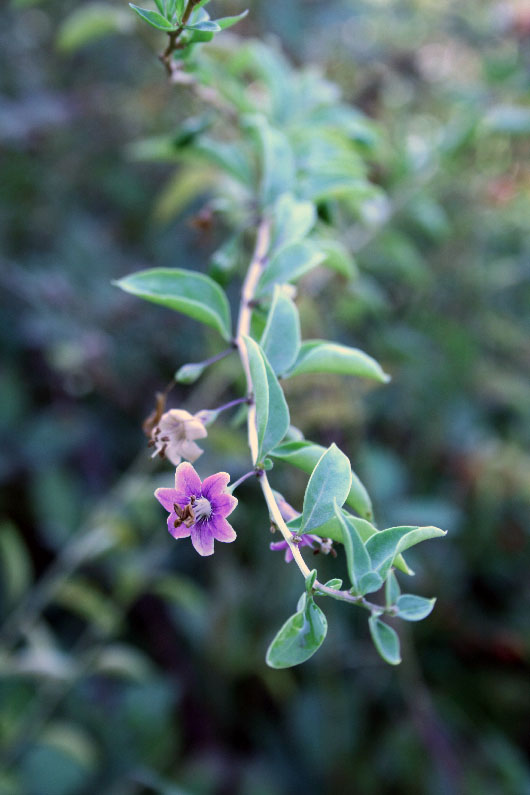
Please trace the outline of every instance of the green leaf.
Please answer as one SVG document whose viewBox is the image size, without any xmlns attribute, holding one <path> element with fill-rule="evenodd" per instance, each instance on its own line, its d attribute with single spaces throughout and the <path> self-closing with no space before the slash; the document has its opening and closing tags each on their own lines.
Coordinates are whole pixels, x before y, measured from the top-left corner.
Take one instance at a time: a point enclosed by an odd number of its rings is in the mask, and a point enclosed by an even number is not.
<svg viewBox="0 0 530 795">
<path fill-rule="evenodd" d="M 260 151 L 261 171 L 260 192 L 262 204 L 265 208 L 273 203 L 281 194 L 289 191 L 293 188 L 295 180 L 295 159 L 289 142 L 284 133 L 269 125 L 265 117 L 256 115 L 248 118 L 248 125 L 257 134 Z"/>
<path fill-rule="evenodd" d="M 317 462 L 325 450 L 324 446 L 305 440 L 283 443 L 270 452 L 271 457 L 287 462 L 309 474 L 312 472 Z M 346 500 L 347 504 L 363 517 L 372 518 L 373 512 L 370 498 L 364 486 L 356 474 L 352 470 L 352 482 L 348 496 Z M 377 532 L 374 527 L 372 532 Z"/>
<path fill-rule="evenodd" d="M 215 166 L 220 168 L 246 186 L 252 185 L 254 178 L 254 174 L 252 165 L 246 149 L 239 144 L 232 143 L 228 142 L 216 141 L 206 136 L 202 136 L 190 149 L 191 153 L 200 157 Z"/>
<path fill-rule="evenodd" d="M 378 571 L 384 580 L 396 556 L 412 546 L 425 540 L 445 536 L 446 532 L 438 528 L 430 526 L 423 527 L 404 526 L 387 529 L 373 535 L 367 542 L 366 546 L 371 558 L 373 568 Z"/>
<path fill-rule="evenodd" d="M 373 642 L 380 656 L 388 663 L 395 666 L 401 662 L 399 637 L 393 629 L 384 623 L 377 617 L 373 615 L 369 618 L 369 627 Z"/>
<path fill-rule="evenodd" d="M 396 577 L 394 572 L 390 571 L 387 577 L 385 584 L 385 599 L 387 607 L 393 606 L 397 601 L 401 593 L 399 584 Z"/>
<path fill-rule="evenodd" d="M 184 26 L 186 30 L 213 33 L 219 32 L 221 28 L 217 23 L 211 20 L 205 20 L 207 19 L 191 24 L 188 24 Z"/>
<path fill-rule="evenodd" d="M 219 27 L 223 30 L 236 24 L 242 19 L 249 13 L 248 9 L 239 14 L 215 20 Z"/>
<path fill-rule="evenodd" d="M 158 12 L 144 9 L 129 2 L 129 6 L 145 21 L 154 28 L 167 32 L 172 32 L 177 30 L 177 26 L 170 22 Z"/>
<path fill-rule="evenodd" d="M 300 533 L 308 533 L 333 517 L 336 504 L 342 507 L 348 495 L 352 479 L 349 458 L 333 443 L 323 454 L 317 463 L 311 475 L 305 492 Z"/>
<path fill-rule="evenodd" d="M 260 344 L 274 371 L 278 374 L 282 374 L 293 364 L 297 357 L 300 348 L 301 340 L 300 322 L 297 307 L 281 287 L 276 285 L 266 324 Z"/>
<path fill-rule="evenodd" d="M 335 502 L 335 515 L 340 525 L 342 533 L 342 540 L 345 550 L 349 577 L 355 592 L 359 594 L 364 593 L 360 587 L 361 578 L 366 574 L 372 570 L 372 566 L 370 557 L 353 523 L 348 520 L 339 506 Z"/>
<path fill-rule="evenodd" d="M 9 522 L 5 521 L 0 524 L 0 560 L 2 568 L 2 594 L 6 603 L 11 604 L 21 597 L 29 586 L 32 580 L 32 566 L 28 551 L 20 534 L 15 526 Z"/>
<path fill-rule="evenodd" d="M 359 585 L 359 593 L 364 594 L 371 593 L 379 591 L 383 584 L 383 579 L 376 571 L 369 571 L 360 578 Z"/>
<path fill-rule="evenodd" d="M 323 612 L 316 604 L 313 598 L 304 593 L 299 603 L 300 609 L 286 621 L 269 646 L 266 657 L 266 662 L 270 667 L 278 669 L 290 667 L 302 663 L 311 657 L 323 643 L 327 632 L 327 621 Z"/>
<path fill-rule="evenodd" d="M 175 381 L 188 385 L 196 382 L 203 373 L 207 366 L 207 365 L 201 362 L 199 363 L 188 363 L 180 367 L 178 371 L 174 374 Z"/>
<path fill-rule="evenodd" d="M 322 340 L 310 340 L 302 343 L 298 357 L 292 368 L 286 375 L 290 377 L 301 374 L 314 373 L 333 373 L 371 378 L 383 383 L 387 383 L 391 379 L 382 369 L 378 362 L 361 350 L 336 343 L 327 342 Z"/>
<path fill-rule="evenodd" d="M 117 33 L 128 33 L 134 26 L 134 20 L 125 9 L 119 8 L 106 3 L 94 2 L 76 9 L 66 17 L 59 29 L 57 40 L 57 47 L 64 52 L 72 52 L 89 43 L 105 36 Z"/>
<path fill-rule="evenodd" d="M 120 612 L 111 600 L 99 590 L 88 580 L 80 576 L 71 576 L 67 581 L 61 584 L 54 594 L 54 602 L 62 606 L 63 608 L 79 615 L 102 634 L 108 634 L 115 630 L 121 619 Z"/>
<path fill-rule="evenodd" d="M 219 285 L 206 275 L 186 270 L 165 268 L 156 268 L 134 273 L 113 283 L 124 291 L 182 313 L 216 329 L 228 341 L 231 337 L 231 328 L 230 309 L 225 293 Z"/>
<path fill-rule="evenodd" d="M 271 248 L 275 250 L 292 243 L 301 241 L 312 229 L 316 220 L 316 207 L 312 202 L 298 200 L 290 193 L 285 193 L 278 198 L 275 204 L 273 214 L 273 224 L 271 238 Z"/>
<path fill-rule="evenodd" d="M 159 11 L 163 16 L 167 18 L 166 15 L 165 0 L 154 0 L 155 3 Z"/>
<path fill-rule="evenodd" d="M 343 244 L 337 240 L 318 236 L 314 240 L 320 250 L 324 253 L 325 257 L 322 264 L 325 267 L 336 271 L 348 279 L 353 278 L 358 275 L 358 269 L 354 258 Z"/>
<path fill-rule="evenodd" d="M 294 281 L 321 263 L 326 256 L 314 244 L 308 241 L 303 241 L 285 245 L 273 255 L 267 264 L 258 285 L 258 292 L 262 292 L 268 289 L 275 283 L 285 283 Z"/>
<path fill-rule="evenodd" d="M 289 410 L 281 387 L 268 360 L 258 344 L 251 337 L 244 337 L 244 342 L 248 353 L 250 369 L 254 391 L 259 447 L 257 460 L 252 462 L 255 464 L 268 454 L 273 447 L 279 443 L 284 436 L 289 426 Z"/>
<path fill-rule="evenodd" d="M 349 521 L 353 522 L 363 542 L 365 542 L 375 534 L 380 532 L 375 526 L 365 519 L 356 517 L 350 517 Z M 405 574 L 411 576 L 415 573 L 408 565 L 400 553 L 393 561 L 393 565 Z"/>
<path fill-rule="evenodd" d="M 436 599 L 434 598 L 430 599 L 410 594 L 404 594 L 398 597 L 396 604 L 398 609 L 397 616 L 408 621 L 419 621 L 425 618 L 432 612 Z"/>
</svg>

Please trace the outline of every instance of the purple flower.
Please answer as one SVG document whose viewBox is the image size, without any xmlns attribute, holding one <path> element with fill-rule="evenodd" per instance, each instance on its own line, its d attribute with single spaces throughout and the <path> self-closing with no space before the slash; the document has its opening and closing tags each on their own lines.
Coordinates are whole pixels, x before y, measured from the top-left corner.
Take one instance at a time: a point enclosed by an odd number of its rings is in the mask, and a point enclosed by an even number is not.
<svg viewBox="0 0 530 795">
<path fill-rule="evenodd" d="M 285 562 L 290 563 L 293 559 L 293 555 L 289 546 L 286 540 L 270 543 L 270 549 L 274 551 L 281 550 L 285 550 Z M 315 550 L 314 543 L 319 544 L 321 540 L 319 536 L 308 534 L 302 534 L 299 541 L 296 542 L 299 547 L 307 546 Z"/>
<path fill-rule="evenodd" d="M 155 497 L 169 513 L 167 523 L 170 534 L 177 539 L 191 536 L 192 545 L 201 556 L 211 555 L 214 551 L 214 540 L 222 542 L 233 542 L 237 535 L 225 518 L 236 508 L 238 500 L 226 491 L 230 476 L 225 472 L 220 472 L 206 478 L 202 483 L 193 466 L 187 462 L 183 462 L 175 470 L 175 488 L 160 488 L 155 491 Z"/>
</svg>

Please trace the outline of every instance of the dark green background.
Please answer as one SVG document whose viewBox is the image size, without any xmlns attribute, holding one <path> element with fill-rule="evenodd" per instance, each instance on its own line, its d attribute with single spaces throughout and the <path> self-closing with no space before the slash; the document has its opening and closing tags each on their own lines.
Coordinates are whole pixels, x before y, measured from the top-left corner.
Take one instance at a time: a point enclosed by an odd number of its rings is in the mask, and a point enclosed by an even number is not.
<svg viewBox="0 0 530 795">
<path fill-rule="evenodd" d="M 188 543 L 171 543 L 151 490 L 171 476 L 167 467 L 150 466 L 140 427 L 157 391 L 180 365 L 219 349 L 214 336 L 176 315 L 119 293 L 109 282 L 134 270 L 159 264 L 204 269 L 227 230 L 198 228 L 190 222 L 203 204 L 198 200 L 178 216 L 163 220 L 160 199 L 174 171 L 166 165 L 130 163 L 126 146 L 146 135 L 167 133 L 196 108 L 184 91 L 167 86 L 155 55 L 163 37 L 133 28 L 130 35 L 111 35 L 67 55 L 56 47 L 57 33 L 74 4 L 60 0 L 17 1 L 2 10 L 0 72 L 1 409 L 2 611 L 6 618 L 19 606 L 0 639 L 0 791 L 5 795 L 204 795 L 263 795 L 347 793 L 358 795 L 519 795 L 530 792 L 529 744 L 528 512 L 530 491 L 529 422 L 529 122 L 528 87 L 530 16 L 523 3 L 329 0 L 265 0 L 251 3 L 251 14 L 237 29 L 242 36 L 277 36 L 295 63 L 317 62 L 381 128 L 385 144 L 371 176 L 389 192 L 390 219 L 375 235 L 359 243 L 360 278 L 349 288 L 339 279 L 310 283 L 300 305 L 306 336 L 338 338 L 376 355 L 394 378 L 388 387 L 367 388 L 362 382 L 317 376 L 293 381 L 288 394 L 294 420 L 311 439 L 343 446 L 373 495 L 379 524 L 432 523 L 448 529 L 448 537 L 414 550 L 415 592 L 439 598 L 433 615 L 422 624 L 405 626 L 402 636 L 404 663 L 395 670 L 376 657 L 361 611 L 321 600 L 331 626 L 323 649 L 298 669 L 274 672 L 263 663 L 267 643 L 295 606 L 301 584 L 297 571 L 269 549 L 268 519 L 255 484 L 243 485 L 234 519 L 239 541 L 199 560 Z M 236 478 L 249 467 L 243 431 L 224 423 L 213 430 L 199 469 L 203 474 L 225 468 Z M 178 387 L 173 404 L 208 409 L 228 397 L 229 364 L 211 372 L 195 389 Z M 72 575 L 71 539 L 84 536 L 94 545 L 92 557 Z M 286 469 L 272 473 L 293 498 L 302 493 L 304 478 Z M 55 592 L 30 589 L 53 564 Z M 318 559 L 322 579 L 344 564 Z M 239 12 L 244 4 L 215 2 L 216 11 Z"/>
</svg>

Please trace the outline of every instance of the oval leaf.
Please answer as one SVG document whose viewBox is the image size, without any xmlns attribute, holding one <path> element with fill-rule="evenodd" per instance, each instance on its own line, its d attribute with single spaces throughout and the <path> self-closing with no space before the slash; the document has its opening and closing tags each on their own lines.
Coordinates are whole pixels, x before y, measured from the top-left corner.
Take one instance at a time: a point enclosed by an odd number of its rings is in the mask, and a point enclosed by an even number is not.
<svg viewBox="0 0 530 795">
<path fill-rule="evenodd" d="M 302 241 L 282 246 L 271 258 L 264 270 L 258 286 L 258 292 L 263 292 L 269 289 L 275 283 L 281 284 L 294 281 L 310 270 L 317 266 L 324 260 L 325 256 L 314 244 L 308 241 Z"/>
<path fill-rule="evenodd" d="M 310 478 L 305 492 L 300 533 L 308 533 L 323 524 L 334 516 L 335 504 L 342 507 L 348 495 L 352 479 L 351 467 L 348 457 L 333 443 L 324 453 L 319 460 Z"/>
<path fill-rule="evenodd" d="M 401 552 L 422 541 L 447 535 L 445 531 L 431 526 L 421 527 L 402 526 L 387 529 L 373 535 L 367 542 L 366 546 L 371 558 L 373 568 L 378 571 L 382 578 L 385 579 L 395 557 Z"/>
<path fill-rule="evenodd" d="M 268 360 L 258 344 L 251 337 L 244 337 L 244 343 L 247 349 L 255 400 L 259 447 L 258 454 L 258 461 L 262 459 L 284 436 L 289 426 L 289 410 L 281 387 Z"/>
<path fill-rule="evenodd" d="M 322 340 L 309 340 L 302 344 L 297 360 L 287 376 L 292 376 L 307 373 L 333 373 L 371 378 L 383 383 L 387 383 L 391 379 L 383 370 L 377 361 L 361 350 L 336 343 L 327 342 Z"/>
<path fill-rule="evenodd" d="M 289 463 L 307 473 L 311 473 L 325 450 L 323 446 L 305 440 L 283 443 L 270 452 L 270 456 Z M 347 504 L 363 517 L 370 519 L 373 515 L 373 510 L 371 500 L 366 489 L 356 474 L 352 470 L 352 481 L 349 493 L 346 500 Z M 373 531 L 377 532 L 374 527 Z"/>
<path fill-rule="evenodd" d="M 427 617 L 433 610 L 436 598 L 429 599 L 411 594 L 404 594 L 398 597 L 396 604 L 398 611 L 397 616 L 408 621 L 419 621 Z"/>
<path fill-rule="evenodd" d="M 396 665 L 401 662 L 399 637 L 395 631 L 375 616 L 369 617 L 369 627 L 373 642 L 379 654 L 386 662 L 392 665 Z"/>
<path fill-rule="evenodd" d="M 299 200 L 289 193 L 281 195 L 276 202 L 274 208 L 272 234 L 272 250 L 276 250 L 288 244 L 301 241 L 312 229 L 316 221 L 316 207 L 312 202 Z"/>
<path fill-rule="evenodd" d="M 164 306 L 187 315 L 205 324 L 213 327 L 228 341 L 231 337 L 230 309 L 225 293 L 219 285 L 206 275 L 180 269 L 156 268 L 134 273 L 113 283 L 123 290 L 144 299 Z"/>
<path fill-rule="evenodd" d="M 293 364 L 297 357 L 300 348 L 301 340 L 300 322 L 297 308 L 294 303 L 280 287 L 276 286 L 266 325 L 261 340 L 261 346 L 273 369 L 276 373 L 281 374 L 287 370 Z"/>
<path fill-rule="evenodd" d="M 300 605 L 301 609 L 287 620 L 269 646 L 266 657 L 266 662 L 270 667 L 278 669 L 290 667 L 302 663 L 311 657 L 323 643 L 327 632 L 327 620 L 321 609 L 317 606 L 312 597 L 303 594 Z"/>
</svg>

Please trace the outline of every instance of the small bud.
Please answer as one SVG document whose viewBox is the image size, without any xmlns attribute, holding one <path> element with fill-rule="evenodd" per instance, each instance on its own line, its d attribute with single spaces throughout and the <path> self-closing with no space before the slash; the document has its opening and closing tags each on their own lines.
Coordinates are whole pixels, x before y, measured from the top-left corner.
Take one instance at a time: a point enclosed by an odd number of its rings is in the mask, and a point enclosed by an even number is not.
<svg viewBox="0 0 530 795">
<path fill-rule="evenodd" d="M 216 421 L 218 417 L 220 412 L 217 410 L 202 410 L 197 412 L 195 416 L 203 425 L 208 426 L 212 424 Z"/>
<path fill-rule="evenodd" d="M 189 363 L 182 366 L 176 373 L 174 377 L 177 382 L 185 384 L 192 384 L 201 376 L 205 369 L 204 363 Z"/>
</svg>

